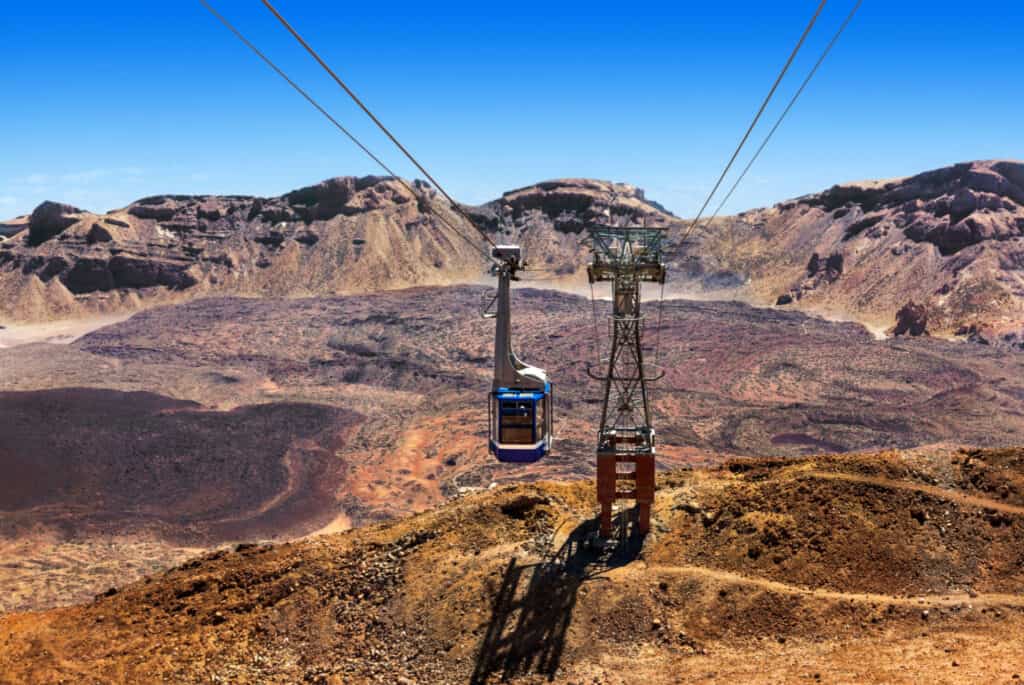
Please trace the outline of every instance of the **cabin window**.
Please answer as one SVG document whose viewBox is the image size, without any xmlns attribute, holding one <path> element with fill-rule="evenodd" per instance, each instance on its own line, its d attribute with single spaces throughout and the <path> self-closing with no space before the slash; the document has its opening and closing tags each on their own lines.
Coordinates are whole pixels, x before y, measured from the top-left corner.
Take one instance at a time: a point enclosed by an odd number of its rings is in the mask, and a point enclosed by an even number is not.
<svg viewBox="0 0 1024 685">
<path fill-rule="evenodd" d="M 499 442 L 506 444 L 535 444 L 535 404 L 532 399 L 500 400 L 500 431 Z"/>
</svg>

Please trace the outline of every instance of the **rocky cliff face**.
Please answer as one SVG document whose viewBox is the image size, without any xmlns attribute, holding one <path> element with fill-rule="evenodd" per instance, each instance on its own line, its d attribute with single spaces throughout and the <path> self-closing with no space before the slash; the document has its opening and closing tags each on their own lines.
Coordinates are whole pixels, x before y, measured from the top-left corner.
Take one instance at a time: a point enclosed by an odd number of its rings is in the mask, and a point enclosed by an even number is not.
<svg viewBox="0 0 1024 685">
<path fill-rule="evenodd" d="M 887 329 L 897 323 L 897 313 L 914 301 L 917 319 L 926 319 L 931 333 L 950 334 L 967 331 L 971 326 L 1002 342 L 1018 343 L 1024 320 L 1024 164 L 1005 160 L 960 164 L 902 179 L 837 185 L 825 191 L 718 221 L 695 237 L 697 244 L 679 261 L 677 272 L 694 276 L 716 271 L 731 275 L 739 295 L 762 304 L 771 302 L 859 320 Z"/>
<path fill-rule="evenodd" d="M 418 199 L 393 178 L 344 176 L 277 197 L 161 196 L 146 197 L 120 210 L 100 216 L 68 205 L 45 201 L 30 215 L 3 224 L 10 237 L 0 244 L 0 319 L 39 320 L 97 312 L 132 309 L 148 304 L 179 301 L 212 294 L 274 295 L 278 296 L 351 294 L 413 286 L 480 281 L 488 267 L 480 252 L 488 245 L 424 185 L 418 185 Z M 667 226 L 676 220 L 634 186 L 582 179 L 568 179 L 542 183 L 512 191 L 485 205 L 465 208 L 483 230 L 497 242 L 518 242 L 525 247 L 533 268 L 546 273 L 543 278 L 578 286 L 587 260 L 584 226 L 605 219 L 611 204 L 617 217 L 626 214 L 653 225 Z M 444 225 L 432 212 L 441 212 L 469 241 Z"/>
<path fill-rule="evenodd" d="M 258 295 L 298 295 L 365 292 L 391 288 L 475 280 L 483 275 L 483 261 L 475 250 L 420 205 L 436 201 L 426 187 L 417 199 L 393 178 L 335 178 L 276 198 L 200 196 L 157 196 L 144 198 L 120 210 L 98 215 L 65 205 L 46 201 L 27 218 L 6 223 L 13 235 L 0 243 L 0 317 L 7 320 L 37 320 L 138 307 L 148 303 L 177 301 L 215 293 Z M 434 211 L 450 214 L 438 203 Z"/>
</svg>

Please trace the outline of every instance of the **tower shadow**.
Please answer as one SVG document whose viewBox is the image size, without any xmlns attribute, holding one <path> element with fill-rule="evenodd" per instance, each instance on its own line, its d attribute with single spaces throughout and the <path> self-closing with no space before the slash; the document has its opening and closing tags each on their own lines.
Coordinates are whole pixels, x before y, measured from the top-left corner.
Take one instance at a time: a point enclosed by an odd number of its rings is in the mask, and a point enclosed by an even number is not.
<svg viewBox="0 0 1024 685">
<path fill-rule="evenodd" d="M 478 652 L 471 685 L 483 685 L 499 674 L 502 681 L 528 674 L 538 674 L 553 679 L 559 667 L 579 588 L 587 581 L 636 559 L 642 547 L 643 539 L 636 531 L 631 510 L 619 512 L 614 521 L 613 538 L 603 542 L 598 538 L 599 520 L 595 518 L 579 524 L 557 550 L 550 550 L 541 562 L 521 565 L 514 557 L 508 561 L 493 607 L 486 634 Z"/>
</svg>

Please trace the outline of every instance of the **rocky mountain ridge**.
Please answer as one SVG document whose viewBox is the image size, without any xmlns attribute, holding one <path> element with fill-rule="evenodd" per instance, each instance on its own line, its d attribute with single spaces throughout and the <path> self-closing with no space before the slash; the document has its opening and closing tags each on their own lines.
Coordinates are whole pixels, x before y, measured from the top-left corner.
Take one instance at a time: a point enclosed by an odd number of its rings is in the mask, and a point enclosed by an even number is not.
<svg viewBox="0 0 1024 685">
<path fill-rule="evenodd" d="M 463 208 L 493 241 L 523 244 L 530 266 L 549 287 L 578 291 L 586 286 L 587 224 L 626 219 L 665 229 L 669 248 L 669 292 L 677 295 L 742 300 L 760 306 L 789 306 L 895 333 L 957 335 L 974 341 L 1024 347 L 1024 164 L 1010 161 L 967 162 L 901 179 L 852 183 L 701 225 L 684 247 L 678 244 L 688 224 L 629 184 L 583 179 L 552 180 L 513 190 L 482 206 Z M 0 317 L 9 321 L 32 321 L 124 310 L 218 294 L 289 296 L 352 294 L 413 286 L 479 282 L 486 277 L 485 242 L 421 182 L 414 197 L 395 178 L 336 178 L 277 197 L 154 196 L 101 216 L 48 201 L 30 215 L 3 224 L 10 237 L 0 242 Z M 456 235 L 435 217 L 440 212 L 464 234 Z"/>
<path fill-rule="evenodd" d="M 695 237 L 699 245 L 678 267 L 696 276 L 712 271 L 732 275 L 736 293 L 756 303 L 789 306 L 864 322 L 883 328 L 907 329 L 946 335 L 969 335 L 979 342 L 1024 343 L 1024 164 L 1010 160 L 963 163 L 901 179 L 835 185 L 825 191 L 719 220 Z"/>
<path fill-rule="evenodd" d="M 339 177 L 276 197 L 166 195 L 144 198 L 120 210 L 98 215 L 67 205 L 44 201 L 22 224 L 24 229 L 0 243 L 0 316 L 12 321 L 41 320 L 99 312 L 137 309 L 148 304 L 180 301 L 217 293 L 275 296 L 370 292 L 382 289 L 476 279 L 483 275 L 480 256 L 433 215 L 448 213 L 438 205 L 428 214 L 423 205 L 437 199 L 420 183 L 415 197 L 396 179 Z"/>
<path fill-rule="evenodd" d="M 160 195 L 145 198 L 101 216 L 62 203 L 44 202 L 30 215 L 3 224 L 10 235 L 0 247 L 0 317 L 13 321 L 43 320 L 99 312 L 133 310 L 150 304 L 180 301 L 215 294 L 286 296 L 351 294 L 423 285 L 476 282 L 486 277 L 486 243 L 422 182 L 413 182 L 415 197 L 395 178 L 336 178 L 277 197 Z M 500 200 L 478 207 L 465 207 L 481 228 L 499 242 L 520 241 L 543 267 L 567 277 L 577 272 L 586 261 L 582 226 L 604 215 L 611 196 L 618 208 L 663 226 L 674 219 L 634 186 L 580 179 L 545 182 L 505 194 Z M 438 213 L 459 229 L 459 236 L 437 218 Z"/>
</svg>

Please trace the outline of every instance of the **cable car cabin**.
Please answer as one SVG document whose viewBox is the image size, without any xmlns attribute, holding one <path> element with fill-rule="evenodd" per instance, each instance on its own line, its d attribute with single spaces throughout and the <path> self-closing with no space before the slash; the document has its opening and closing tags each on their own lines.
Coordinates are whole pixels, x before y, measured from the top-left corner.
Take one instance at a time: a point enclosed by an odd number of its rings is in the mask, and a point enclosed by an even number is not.
<svg viewBox="0 0 1024 685">
<path fill-rule="evenodd" d="M 550 383 L 546 383 L 543 390 L 521 390 L 500 388 L 490 395 L 490 416 L 489 445 L 490 451 L 500 462 L 523 463 L 536 462 L 550 452 L 552 420 Z"/>
<path fill-rule="evenodd" d="M 520 246 L 500 245 L 494 248 L 492 255 L 498 262 L 495 271 L 498 277 L 498 290 L 495 297 L 496 311 L 491 317 L 496 319 L 495 338 L 495 363 L 494 376 L 489 397 L 489 451 L 501 462 L 524 463 L 536 462 L 550 452 L 552 441 L 552 400 L 551 385 L 544 370 L 522 362 L 512 350 L 511 329 L 510 281 L 523 266 Z"/>
</svg>

